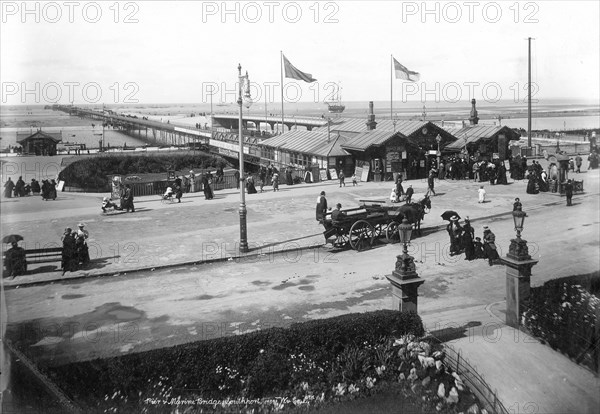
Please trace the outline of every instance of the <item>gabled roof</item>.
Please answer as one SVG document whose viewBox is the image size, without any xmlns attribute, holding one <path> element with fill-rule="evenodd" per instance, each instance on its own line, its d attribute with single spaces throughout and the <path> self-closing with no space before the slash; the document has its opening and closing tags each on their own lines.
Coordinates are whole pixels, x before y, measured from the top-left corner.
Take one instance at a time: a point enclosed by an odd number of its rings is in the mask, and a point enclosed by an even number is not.
<svg viewBox="0 0 600 414">
<path fill-rule="evenodd" d="M 486 125 L 477 125 L 473 126 L 466 126 L 454 132 L 454 136 L 458 137 L 458 140 L 447 145 L 444 149 L 451 150 L 459 150 L 467 145 L 475 143 L 482 139 L 492 139 L 502 133 L 504 133 L 509 140 L 519 139 L 520 135 L 512 129 L 506 126 Z"/>
<path fill-rule="evenodd" d="M 32 134 L 30 133 L 17 133 L 17 141 L 20 145 L 27 140 L 33 138 L 43 138 L 51 140 L 55 143 L 62 142 L 62 132 L 56 133 L 51 133 L 43 132 L 41 129 Z"/>
<path fill-rule="evenodd" d="M 399 132 L 374 130 L 371 130 L 358 134 L 341 146 L 345 149 L 359 151 L 365 151 L 370 147 L 383 145 L 390 139 L 397 135 L 406 139 L 405 135 Z"/>
<path fill-rule="evenodd" d="M 344 134 L 330 133 L 329 138 L 327 133 L 302 130 L 294 130 L 282 134 L 262 141 L 261 145 L 285 150 L 290 152 L 294 152 L 308 154 L 325 157 L 340 156 L 351 155 L 339 146 L 346 142 L 347 138 Z"/>
</svg>

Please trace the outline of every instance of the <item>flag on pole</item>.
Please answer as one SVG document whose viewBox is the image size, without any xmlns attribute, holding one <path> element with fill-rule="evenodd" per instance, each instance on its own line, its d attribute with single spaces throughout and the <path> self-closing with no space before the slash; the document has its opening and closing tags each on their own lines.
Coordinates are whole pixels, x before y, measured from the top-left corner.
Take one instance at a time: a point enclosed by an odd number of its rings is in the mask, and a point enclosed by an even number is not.
<svg viewBox="0 0 600 414">
<path fill-rule="evenodd" d="M 284 55 L 283 56 L 285 75 L 286 78 L 291 78 L 304 81 L 310 83 L 317 81 L 317 80 L 313 78 L 311 74 L 303 72 L 294 67 Z"/>
<path fill-rule="evenodd" d="M 420 73 L 416 72 L 410 70 L 401 64 L 394 58 L 393 59 L 395 74 L 395 79 L 402 79 L 411 81 L 415 82 L 420 79 Z"/>
</svg>

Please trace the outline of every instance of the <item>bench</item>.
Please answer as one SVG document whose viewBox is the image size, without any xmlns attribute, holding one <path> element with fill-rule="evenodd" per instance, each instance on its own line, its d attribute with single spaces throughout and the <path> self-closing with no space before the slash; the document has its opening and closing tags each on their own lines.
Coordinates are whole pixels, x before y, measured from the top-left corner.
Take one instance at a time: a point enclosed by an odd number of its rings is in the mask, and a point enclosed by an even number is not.
<svg viewBox="0 0 600 414">
<path fill-rule="evenodd" d="M 25 255 L 27 264 L 40 263 L 46 263 L 60 261 L 62 260 L 62 247 L 55 247 L 53 248 L 47 248 L 33 249 L 25 250 Z M 3 252 L 2 258 L 3 262 L 6 260 L 5 253 L 7 252 Z"/>
</svg>

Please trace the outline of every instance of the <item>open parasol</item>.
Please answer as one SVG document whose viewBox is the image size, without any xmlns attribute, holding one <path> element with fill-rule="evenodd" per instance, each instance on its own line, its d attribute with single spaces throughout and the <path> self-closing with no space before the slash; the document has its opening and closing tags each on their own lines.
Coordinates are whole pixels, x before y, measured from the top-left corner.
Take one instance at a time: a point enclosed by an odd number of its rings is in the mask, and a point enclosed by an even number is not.
<svg viewBox="0 0 600 414">
<path fill-rule="evenodd" d="M 23 240 L 23 237 L 19 235 L 13 234 L 5 236 L 4 236 L 2 240 L 2 243 L 9 243 L 9 244 L 17 242 Z"/>
<path fill-rule="evenodd" d="M 460 215 L 456 212 L 451 210 L 446 210 L 441 216 L 443 220 L 450 221 L 450 218 L 454 216 L 457 216 L 459 220 L 461 219 Z"/>
</svg>

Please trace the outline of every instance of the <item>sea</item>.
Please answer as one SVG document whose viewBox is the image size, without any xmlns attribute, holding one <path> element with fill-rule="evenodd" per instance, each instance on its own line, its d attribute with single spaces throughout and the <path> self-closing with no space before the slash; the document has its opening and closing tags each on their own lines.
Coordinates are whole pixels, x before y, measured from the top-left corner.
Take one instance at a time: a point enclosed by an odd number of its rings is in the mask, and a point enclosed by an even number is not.
<svg viewBox="0 0 600 414">
<path fill-rule="evenodd" d="M 104 133 L 104 145 L 136 147 L 148 144 L 143 140 L 131 137 L 117 130 L 103 128 L 98 120 L 73 117 L 44 105 L 0 105 L 0 150 L 16 144 L 17 133 L 34 132 L 40 128 L 48 132 L 62 132 L 63 144 L 85 144 L 87 148 L 97 148 Z M 600 105 L 598 101 L 558 99 L 549 99 L 532 105 L 532 130 L 569 131 L 584 129 L 600 130 Z M 75 105 L 101 111 L 103 107 L 116 112 L 147 117 L 154 120 L 180 125 L 210 124 L 210 113 L 238 113 L 238 107 L 235 103 L 220 102 L 211 107 L 210 103 L 127 104 L 113 105 L 91 104 Z M 470 102 L 462 102 L 454 104 L 445 102 L 393 102 L 392 117 L 402 120 L 422 119 L 424 113 L 427 120 L 457 123 L 468 119 L 471 108 Z M 527 104 L 522 102 L 500 101 L 496 103 L 477 103 L 480 124 L 500 124 L 515 128 L 527 129 Z M 346 107 L 342 114 L 329 114 L 325 103 L 309 102 L 284 103 L 285 117 L 324 117 L 367 118 L 369 101 L 343 102 Z M 244 109 L 244 115 L 281 115 L 281 102 L 266 103 L 258 102 Z M 375 119 L 390 119 L 390 101 L 373 101 Z"/>
</svg>

